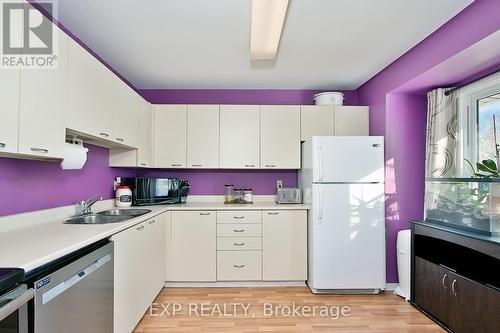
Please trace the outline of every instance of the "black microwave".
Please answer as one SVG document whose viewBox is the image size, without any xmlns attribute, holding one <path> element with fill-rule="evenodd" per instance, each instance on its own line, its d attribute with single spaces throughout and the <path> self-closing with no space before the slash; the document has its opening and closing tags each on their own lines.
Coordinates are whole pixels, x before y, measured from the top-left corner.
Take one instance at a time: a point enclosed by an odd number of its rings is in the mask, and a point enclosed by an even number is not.
<svg viewBox="0 0 500 333">
<path fill-rule="evenodd" d="M 121 185 L 125 185 L 130 187 L 132 191 L 132 204 L 136 206 L 163 204 L 174 204 L 184 202 L 189 190 L 189 184 L 183 180 L 182 181 L 177 178 L 159 178 L 137 177 L 132 178 L 122 178 Z"/>
</svg>

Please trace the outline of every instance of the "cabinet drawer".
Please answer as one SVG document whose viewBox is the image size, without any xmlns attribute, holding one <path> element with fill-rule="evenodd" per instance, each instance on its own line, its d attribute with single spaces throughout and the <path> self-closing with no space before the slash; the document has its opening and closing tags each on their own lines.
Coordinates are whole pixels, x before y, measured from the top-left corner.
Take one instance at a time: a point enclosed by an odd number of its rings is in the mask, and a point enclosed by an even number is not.
<svg viewBox="0 0 500 333">
<path fill-rule="evenodd" d="M 221 250 L 226 251 L 231 250 L 235 251 L 248 250 L 262 250 L 262 241 L 261 237 L 247 237 L 249 238 L 241 237 L 237 237 L 233 238 L 230 237 L 226 238 L 217 238 L 217 250 Z"/>
<path fill-rule="evenodd" d="M 217 223 L 221 224 L 232 223 L 232 224 L 237 223 L 261 223 L 261 211 L 218 211 L 217 214 Z"/>
<path fill-rule="evenodd" d="M 217 224 L 217 237 L 261 237 L 261 224 L 248 224 L 238 223 L 236 224 Z"/>
<path fill-rule="evenodd" d="M 217 256 L 217 281 L 260 280 L 262 279 L 262 265 L 261 263 L 262 251 L 218 251 Z"/>
</svg>

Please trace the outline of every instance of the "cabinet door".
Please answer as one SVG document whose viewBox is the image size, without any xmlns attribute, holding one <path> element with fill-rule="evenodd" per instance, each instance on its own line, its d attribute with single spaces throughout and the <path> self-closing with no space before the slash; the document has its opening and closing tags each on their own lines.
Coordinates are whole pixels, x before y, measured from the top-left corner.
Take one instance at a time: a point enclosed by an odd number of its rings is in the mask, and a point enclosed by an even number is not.
<svg viewBox="0 0 500 333">
<path fill-rule="evenodd" d="M 491 288 L 482 285 L 453 273 L 450 273 L 450 289 L 448 326 L 452 331 L 457 333 L 478 332 L 490 333 L 497 332 L 500 326 L 500 292 Z"/>
<path fill-rule="evenodd" d="M 68 70 L 68 88 L 67 127 L 73 130 L 105 139 L 112 140 L 113 115 L 112 110 L 112 73 L 94 57 L 70 38 L 69 43 Z"/>
<path fill-rule="evenodd" d="M 369 106 L 335 106 L 335 119 L 334 123 L 335 127 L 335 132 L 334 130 L 336 136 L 369 136 Z"/>
<path fill-rule="evenodd" d="M 145 222 L 146 228 L 146 238 L 145 243 L 148 248 L 147 255 L 144 259 L 145 264 L 149 265 L 149 276 L 145 276 L 150 280 L 146 285 L 147 289 L 145 293 L 146 297 L 145 304 L 149 304 L 153 301 L 164 286 L 166 273 L 166 224 L 167 216 L 165 212 L 150 219 Z"/>
<path fill-rule="evenodd" d="M 216 213 L 213 211 L 196 211 L 182 212 L 172 212 L 172 272 L 171 270 L 172 281 L 216 281 Z"/>
<path fill-rule="evenodd" d="M 43 70 L 21 69 L 19 131 L 19 153 L 47 157 L 60 157 L 61 148 L 65 141 L 66 115 L 67 80 L 68 42 L 68 36 L 54 26 L 58 35 L 57 69 Z"/>
<path fill-rule="evenodd" d="M 146 299 L 144 295 L 144 275 L 144 265 L 147 261 L 146 257 L 145 228 L 145 223 L 141 223 L 115 235 L 111 238 L 114 243 L 114 333 L 132 332 L 144 313 Z"/>
<path fill-rule="evenodd" d="M 139 110 L 139 140 L 137 156 L 137 166 L 144 167 L 152 167 L 152 105 L 148 102 L 141 98 L 143 97 L 138 96 L 139 100 L 140 109 Z"/>
<path fill-rule="evenodd" d="M 153 125 L 154 138 L 153 140 L 154 162 L 154 166 L 158 168 L 186 168 L 186 141 L 187 119 L 187 105 L 155 105 L 153 113 L 154 120 Z"/>
<path fill-rule="evenodd" d="M 263 211 L 263 279 L 268 281 L 303 280 L 307 280 L 307 215 L 306 211 Z"/>
<path fill-rule="evenodd" d="M 18 147 L 18 125 L 19 103 L 19 96 L 20 70 L 16 69 L 2 70 L 0 77 L 0 101 L 1 105 L 0 134 L 0 152 L 13 153 L 17 153 Z"/>
<path fill-rule="evenodd" d="M 261 168 L 266 168 L 273 169 L 277 168 L 286 169 L 300 169 L 300 106 L 261 106 Z"/>
<path fill-rule="evenodd" d="M 330 136 L 334 135 L 334 106 L 329 106 L 312 105 L 308 106 L 301 106 L 301 141 L 309 141 L 312 136 Z"/>
<path fill-rule="evenodd" d="M 166 240 L 165 247 L 165 251 L 166 255 L 165 260 L 165 281 L 171 281 L 172 279 L 172 243 L 172 214 L 171 210 L 166 212 L 165 231 L 165 236 Z"/>
<path fill-rule="evenodd" d="M 118 77 L 114 75 L 113 79 L 112 100 L 113 123 L 112 140 L 117 142 L 134 148 L 138 148 L 139 124 L 139 101 L 135 92 Z"/>
<path fill-rule="evenodd" d="M 220 105 L 220 164 L 221 168 L 259 168 L 260 162 L 260 106 L 256 105 Z"/>
<path fill-rule="evenodd" d="M 415 271 L 414 275 L 415 283 L 414 287 L 415 301 L 418 305 L 446 325 L 448 317 L 448 296 L 451 283 L 451 277 L 449 271 L 439 266 L 417 256 L 415 258 Z"/>
<path fill-rule="evenodd" d="M 187 110 L 187 168 L 219 168 L 219 105 L 188 105 Z"/>
</svg>

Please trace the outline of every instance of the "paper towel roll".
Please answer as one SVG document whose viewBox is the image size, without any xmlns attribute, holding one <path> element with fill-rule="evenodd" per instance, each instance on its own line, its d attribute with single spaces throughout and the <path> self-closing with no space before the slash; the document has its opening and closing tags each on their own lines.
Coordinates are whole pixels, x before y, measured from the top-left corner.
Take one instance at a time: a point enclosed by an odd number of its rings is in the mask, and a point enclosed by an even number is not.
<svg viewBox="0 0 500 333">
<path fill-rule="evenodd" d="M 82 144 L 66 143 L 62 148 L 62 154 L 63 160 L 60 164 L 61 169 L 65 170 L 74 169 L 80 169 L 86 164 L 88 148 L 85 148 Z"/>
</svg>

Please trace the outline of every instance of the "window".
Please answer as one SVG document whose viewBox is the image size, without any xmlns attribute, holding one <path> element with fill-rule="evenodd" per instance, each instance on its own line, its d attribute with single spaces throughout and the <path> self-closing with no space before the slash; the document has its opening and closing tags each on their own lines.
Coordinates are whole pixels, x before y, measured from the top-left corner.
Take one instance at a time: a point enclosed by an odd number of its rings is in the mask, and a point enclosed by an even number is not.
<svg viewBox="0 0 500 333">
<path fill-rule="evenodd" d="M 474 164 L 485 159 L 491 159 L 496 160 L 497 156 L 495 144 L 495 134 L 498 145 L 500 142 L 500 73 L 496 73 L 481 80 L 459 89 L 457 96 L 458 136 L 457 139 L 457 176 L 469 177 L 471 174 L 470 166 L 465 162 L 465 158 Z"/>
<path fill-rule="evenodd" d="M 500 141 L 500 93 L 492 95 L 477 100 L 477 113 L 476 117 L 477 121 L 477 160 L 481 161 L 487 159 L 491 159 L 497 155 L 496 149 L 499 147 L 495 146 Z"/>
</svg>

